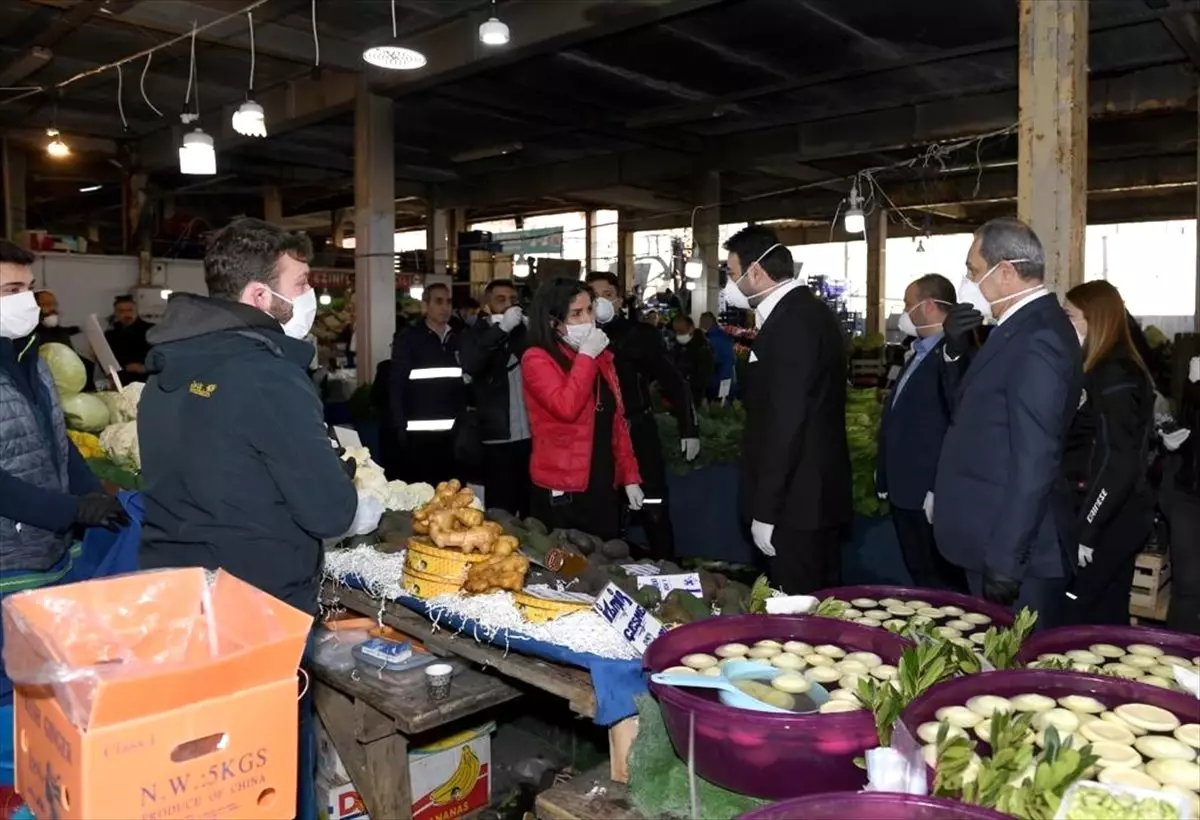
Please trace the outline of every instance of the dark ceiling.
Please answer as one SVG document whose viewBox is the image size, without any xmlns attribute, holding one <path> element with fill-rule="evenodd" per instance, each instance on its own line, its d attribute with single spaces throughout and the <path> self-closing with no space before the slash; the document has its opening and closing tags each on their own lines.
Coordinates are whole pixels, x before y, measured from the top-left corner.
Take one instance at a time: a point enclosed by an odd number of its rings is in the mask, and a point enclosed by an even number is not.
<svg viewBox="0 0 1200 820">
<path fill-rule="evenodd" d="M 471 0 L 396 0 L 399 39 L 428 53 L 428 68 L 405 76 L 368 69 L 371 89 L 395 98 L 395 169 L 399 224 L 419 224 L 424 201 L 467 209 L 469 219 L 576 207 L 622 207 L 642 228 L 686 224 L 695 205 L 705 203 L 696 182 L 702 170 L 721 171 L 722 222 L 775 218 L 829 221 L 857 171 L 910 160 L 932 143 L 1000 131 L 1017 121 L 1017 15 L 1014 0 L 890 0 L 502 0 L 497 7 L 514 32 L 512 45 L 490 53 L 473 40 L 490 4 Z M 172 207 L 216 222 L 238 213 L 261 213 L 263 185 L 280 186 L 285 214 L 325 228 L 332 212 L 353 206 L 353 93 L 365 45 L 391 41 L 391 4 L 386 0 L 319 0 L 316 5 L 321 62 L 316 68 L 310 0 L 270 0 L 255 10 L 255 96 L 267 109 L 272 137 L 258 142 L 235 137 L 226 120 L 245 96 L 250 67 L 245 15 L 201 34 L 197 52 L 202 125 L 217 137 L 218 176 L 182 178 L 172 167 L 188 75 L 187 40 L 156 54 L 145 76 L 146 97 L 166 115 L 158 118 L 138 90 L 145 59 L 126 65 L 123 75 L 124 126 L 118 110 L 118 76 L 113 70 L 70 84 L 59 95 L 0 90 L 0 126 L 11 139 L 40 148 L 45 128 L 56 123 L 76 152 L 69 161 L 52 161 L 40 150 L 30 152 L 29 224 L 78 227 L 89 220 L 118 223 L 122 172 L 146 170 L 153 202 L 173 191 Z M 1090 4 L 1090 221 L 1191 216 L 1195 209 L 1197 20 L 1198 0 L 1092 0 Z M 0 87 L 51 86 L 92 67 L 139 52 L 246 5 L 246 0 L 0 0 Z M 881 171 L 875 176 L 896 207 L 932 231 L 1014 209 L 1016 139 L 1002 134 L 938 162 Z M 93 195 L 77 191 L 88 183 L 106 185 Z"/>
</svg>

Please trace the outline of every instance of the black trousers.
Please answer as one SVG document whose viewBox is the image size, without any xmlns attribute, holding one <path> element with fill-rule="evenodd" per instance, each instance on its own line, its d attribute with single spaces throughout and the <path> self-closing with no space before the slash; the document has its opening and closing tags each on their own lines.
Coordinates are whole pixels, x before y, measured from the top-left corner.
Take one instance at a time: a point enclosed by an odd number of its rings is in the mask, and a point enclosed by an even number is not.
<svg viewBox="0 0 1200 820">
<path fill-rule="evenodd" d="M 772 585 L 790 595 L 808 594 L 821 589 L 840 585 L 841 555 L 841 527 L 833 527 L 804 531 L 776 527 L 771 540 L 777 555 L 769 560 L 769 574 Z"/>
<path fill-rule="evenodd" d="M 937 549 L 933 528 L 923 510 L 910 510 L 891 506 L 891 515 L 904 563 L 910 574 L 916 587 L 939 589 L 965 594 L 967 590 L 966 579 L 962 569 L 948 562 Z"/>
<path fill-rule="evenodd" d="M 620 533 L 620 520 L 621 506 L 617 489 L 610 487 L 590 487 L 582 493 L 567 493 L 556 496 L 549 490 L 533 485 L 531 493 L 531 514 L 545 524 L 548 529 L 577 529 L 605 540 L 616 539 Z"/>
<path fill-rule="evenodd" d="M 486 507 L 502 509 L 522 517 L 530 514 L 530 498 L 531 486 L 530 473 L 531 439 L 521 441 L 483 445 L 482 472 Z"/>
<path fill-rule="evenodd" d="M 455 437 L 453 432 L 409 432 L 404 437 L 397 454 L 398 462 L 396 472 L 400 479 L 408 483 L 426 482 L 435 486 L 440 482 L 460 477 L 455 457 Z"/>
<path fill-rule="evenodd" d="M 1012 608 L 1014 612 L 1019 612 L 1022 608 L 1027 607 L 1038 614 L 1038 619 L 1034 628 L 1036 632 L 1062 625 L 1062 620 L 1069 579 L 1065 578 L 1057 579 L 1025 578 L 1021 584 L 1018 597 Z M 981 572 L 965 571 L 970 595 L 983 598 L 983 577 Z"/>
<path fill-rule="evenodd" d="M 632 443 L 642 481 L 641 487 L 648 501 L 657 499 L 660 503 L 646 503 L 640 512 L 633 514 L 639 516 L 647 538 L 651 556 L 657 559 L 669 559 L 675 555 L 673 527 L 671 523 L 665 461 L 657 424 L 652 414 L 644 413 L 629 419 L 629 426 Z"/>
<path fill-rule="evenodd" d="M 1171 598 L 1168 613 L 1167 627 L 1171 630 L 1200 636 L 1200 498 L 1175 488 L 1173 480 L 1169 484 L 1164 482 L 1160 503 L 1170 530 L 1170 553 L 1172 565 Z"/>
<path fill-rule="evenodd" d="M 1125 503 L 1101 534 L 1098 543 L 1092 545 L 1094 560 L 1086 567 L 1078 568 L 1070 590 L 1073 600 L 1068 596 L 1065 606 L 1064 619 L 1067 623 L 1080 625 L 1097 624 L 1129 625 L 1129 605 L 1130 590 L 1134 573 L 1136 557 L 1145 545 L 1153 525 L 1153 510 L 1147 500 L 1134 498 Z"/>
</svg>

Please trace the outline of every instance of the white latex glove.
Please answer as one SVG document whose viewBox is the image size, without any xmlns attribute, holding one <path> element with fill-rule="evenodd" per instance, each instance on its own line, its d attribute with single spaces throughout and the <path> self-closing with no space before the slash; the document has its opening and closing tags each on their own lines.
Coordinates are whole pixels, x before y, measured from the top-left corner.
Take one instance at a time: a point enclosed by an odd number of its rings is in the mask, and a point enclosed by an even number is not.
<svg viewBox="0 0 1200 820">
<path fill-rule="evenodd" d="M 774 525 L 756 520 L 752 520 L 751 532 L 753 540 L 758 549 L 765 555 L 769 557 L 773 557 L 777 554 L 772 542 Z"/>
<path fill-rule="evenodd" d="M 934 496 L 933 492 L 927 492 L 923 504 L 923 509 L 929 523 L 932 524 L 934 513 Z"/>
<path fill-rule="evenodd" d="M 1082 545 L 1078 545 L 1078 568 L 1086 568 L 1093 560 L 1094 551 L 1092 548 Z"/>
<path fill-rule="evenodd" d="M 642 508 L 645 498 L 644 492 L 640 486 L 635 484 L 625 486 L 625 491 L 630 509 L 635 510 L 639 510 Z"/>
<path fill-rule="evenodd" d="M 701 447 L 700 438 L 684 438 L 680 440 L 681 447 L 681 451 L 686 461 L 689 462 L 693 461 L 699 454 Z"/>
<path fill-rule="evenodd" d="M 882 501 L 886 501 L 888 498 L 888 492 L 881 492 L 877 490 L 876 493 L 878 500 Z M 878 487 L 877 471 L 873 472 L 873 484 Z"/>
<path fill-rule="evenodd" d="M 609 341 L 607 335 L 597 327 L 592 329 L 591 333 L 579 344 L 579 352 L 580 354 L 594 358 L 604 351 L 608 345 Z"/>
<path fill-rule="evenodd" d="M 729 397 L 731 390 L 731 379 L 725 379 L 720 381 L 718 389 L 718 399 L 723 400 Z"/>
<path fill-rule="evenodd" d="M 505 311 L 501 316 L 498 323 L 501 330 L 506 333 L 510 332 L 522 323 L 523 317 L 523 311 L 521 307 L 517 306 L 512 306 Z"/>
</svg>

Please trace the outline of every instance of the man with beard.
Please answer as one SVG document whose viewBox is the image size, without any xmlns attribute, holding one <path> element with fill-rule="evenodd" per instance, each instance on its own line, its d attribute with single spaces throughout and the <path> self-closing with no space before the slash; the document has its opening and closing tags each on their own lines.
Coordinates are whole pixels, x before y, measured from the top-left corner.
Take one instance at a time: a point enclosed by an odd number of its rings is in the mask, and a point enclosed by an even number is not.
<svg viewBox="0 0 1200 820">
<path fill-rule="evenodd" d="M 688 461 L 695 459 L 700 449 L 697 417 L 686 379 L 671 362 L 658 330 L 650 324 L 626 319 L 620 312 L 623 301 L 616 274 L 595 270 L 587 275 L 587 282 L 595 293 L 594 317 L 611 341 L 626 416 L 646 498 L 641 513 L 651 553 L 655 558 L 671 558 L 674 554 L 674 534 L 670 519 L 664 457 L 651 401 L 650 384 L 656 382 L 679 422 L 681 452 Z"/>
<path fill-rule="evenodd" d="M 116 297 L 114 301 L 113 327 L 105 332 L 105 336 L 115 358 L 122 368 L 118 375 L 123 385 L 135 381 L 145 381 L 147 377 L 145 362 L 150 346 L 147 340 L 147 332 L 153 327 L 138 316 L 136 304 L 132 296 L 127 294 Z"/>
</svg>

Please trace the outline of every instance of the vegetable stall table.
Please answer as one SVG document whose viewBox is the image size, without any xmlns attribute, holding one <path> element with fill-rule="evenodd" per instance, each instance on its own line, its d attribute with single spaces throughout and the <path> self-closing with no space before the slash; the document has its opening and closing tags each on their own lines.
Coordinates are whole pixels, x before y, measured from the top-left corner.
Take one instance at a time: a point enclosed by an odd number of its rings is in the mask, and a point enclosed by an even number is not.
<svg viewBox="0 0 1200 820">
<path fill-rule="evenodd" d="M 408 672 L 375 674 L 358 669 L 338 670 L 313 664 L 313 693 L 316 710 L 335 748 L 372 817 L 394 819 L 411 818 L 413 799 L 407 764 L 410 739 L 427 743 L 431 732 L 518 697 L 522 692 L 498 677 L 468 668 L 456 673 L 447 700 L 435 701 L 428 696 L 422 668 Z"/>
</svg>

